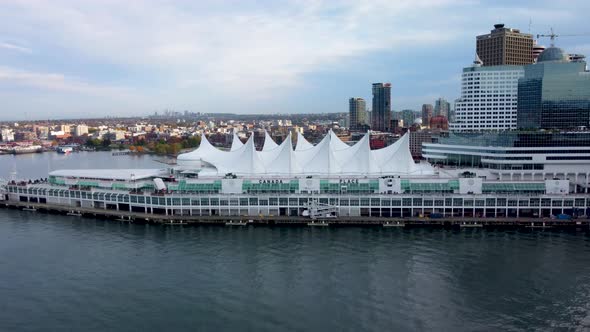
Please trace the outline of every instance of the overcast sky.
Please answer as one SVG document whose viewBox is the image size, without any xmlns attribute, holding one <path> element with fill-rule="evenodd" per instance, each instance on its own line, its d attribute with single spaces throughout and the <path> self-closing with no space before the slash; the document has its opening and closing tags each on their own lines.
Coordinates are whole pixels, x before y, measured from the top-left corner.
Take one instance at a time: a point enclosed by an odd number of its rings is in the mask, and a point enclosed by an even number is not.
<svg viewBox="0 0 590 332">
<path fill-rule="evenodd" d="M 440 96 L 451 101 L 458 97 L 461 68 L 472 63 L 475 50 L 475 35 L 486 33 L 499 21 L 524 32 L 545 33 L 553 26 L 557 33 L 584 35 L 559 38 L 557 43 L 571 53 L 590 54 L 590 29 L 587 25 L 590 1 L 508 1 L 394 0 L 360 1 L 310 0 L 280 1 L 272 0 L 200 1 L 40 0 L 0 1 L 0 119 L 37 119 L 73 117 L 143 115 L 165 109 L 211 112 L 264 113 L 337 112 L 348 111 L 348 97 L 363 97 L 370 101 L 372 82 L 392 82 L 392 105 L 395 110 L 416 109 Z"/>
</svg>

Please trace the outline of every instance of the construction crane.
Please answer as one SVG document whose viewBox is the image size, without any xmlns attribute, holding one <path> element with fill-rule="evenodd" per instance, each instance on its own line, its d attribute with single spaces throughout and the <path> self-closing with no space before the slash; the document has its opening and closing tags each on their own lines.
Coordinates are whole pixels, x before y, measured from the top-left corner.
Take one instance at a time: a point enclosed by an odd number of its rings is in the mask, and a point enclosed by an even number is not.
<svg viewBox="0 0 590 332">
<path fill-rule="evenodd" d="M 568 36 L 566 37 L 575 36 L 588 36 L 588 34 L 569 34 L 565 35 L 561 34 L 559 35 L 555 34 L 553 28 L 550 29 L 550 34 L 537 34 L 536 36 L 538 40 L 541 37 L 549 37 L 551 41 L 551 47 L 554 47 L 555 45 L 555 39 L 558 37 L 563 37 Z"/>
</svg>

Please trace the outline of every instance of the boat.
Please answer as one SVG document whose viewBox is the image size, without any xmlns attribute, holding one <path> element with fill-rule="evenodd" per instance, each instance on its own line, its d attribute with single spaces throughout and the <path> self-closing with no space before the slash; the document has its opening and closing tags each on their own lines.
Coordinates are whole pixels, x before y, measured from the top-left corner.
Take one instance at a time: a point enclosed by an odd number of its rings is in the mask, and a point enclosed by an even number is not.
<svg viewBox="0 0 590 332">
<path fill-rule="evenodd" d="M 28 146 L 16 146 L 10 150 L 12 154 L 20 154 L 37 153 L 42 152 L 42 146 L 36 145 L 30 145 Z"/>
<path fill-rule="evenodd" d="M 59 146 L 56 151 L 59 153 L 64 154 L 68 154 L 72 152 L 73 152 L 73 147 L 69 146 Z"/>
</svg>

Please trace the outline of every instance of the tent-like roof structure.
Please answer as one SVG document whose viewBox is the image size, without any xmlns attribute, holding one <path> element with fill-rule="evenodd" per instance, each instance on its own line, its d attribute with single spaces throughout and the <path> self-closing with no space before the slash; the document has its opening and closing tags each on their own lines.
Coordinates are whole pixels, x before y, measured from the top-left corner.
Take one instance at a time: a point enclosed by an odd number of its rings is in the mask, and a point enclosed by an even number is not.
<svg viewBox="0 0 590 332">
<path fill-rule="evenodd" d="M 312 145 L 298 132 L 297 145 L 293 150 L 291 135 L 280 145 L 276 144 L 269 135 L 265 132 L 265 142 L 262 151 L 256 151 L 252 134 L 246 144 L 235 143 L 238 139 L 236 134 L 230 151 L 223 151 L 213 147 L 203 134 L 201 140 L 201 147 L 191 152 L 179 155 L 177 159 L 178 165 L 187 168 L 200 168 L 204 174 L 219 175 L 230 173 L 241 175 L 322 175 L 338 176 L 343 175 L 415 175 L 432 173 L 432 168 L 422 167 L 413 161 L 409 147 L 409 134 L 405 135 L 392 145 L 382 149 L 370 150 L 370 135 L 366 134 L 361 140 L 351 147 L 340 140 L 331 130 L 316 146 Z"/>
<path fill-rule="evenodd" d="M 230 150 L 231 151 L 235 151 L 239 149 L 244 145 L 238 136 L 235 130 L 234 129 L 233 136 L 232 144 Z"/>
</svg>

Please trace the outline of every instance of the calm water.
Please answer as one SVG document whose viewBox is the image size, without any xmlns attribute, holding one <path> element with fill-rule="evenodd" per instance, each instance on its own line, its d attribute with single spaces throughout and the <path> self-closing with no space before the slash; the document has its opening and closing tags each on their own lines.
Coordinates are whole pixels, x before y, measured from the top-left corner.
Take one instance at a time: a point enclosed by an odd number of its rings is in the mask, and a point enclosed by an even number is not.
<svg viewBox="0 0 590 332">
<path fill-rule="evenodd" d="M 34 154 L 10 155 L 0 155 L 0 178 L 6 179 L 10 179 L 12 172 L 16 171 L 18 179 L 25 179 L 47 177 L 48 172 L 60 169 L 82 169 L 105 168 L 164 168 L 168 166 L 154 160 L 156 157 L 148 155 L 118 156 L 112 156 L 112 152 L 103 151 L 101 152 L 77 152 L 66 155 L 53 152 Z"/>
<path fill-rule="evenodd" d="M 587 233 L 408 230 L 369 228 L 333 228 L 325 229 L 262 227 L 235 228 L 206 226 L 184 228 L 129 224 L 74 217 L 38 214 L 13 210 L 0 210 L 0 331 L 45 331 L 49 330 L 124 331 L 200 330 L 209 331 L 401 331 L 418 330 L 451 331 L 521 331 L 590 330 L 590 237 Z M 93 165 L 92 158 L 112 160 L 110 155 L 70 158 L 67 165 Z M 161 167 L 146 158 L 140 160 L 116 156 L 131 166 Z M 34 175 L 35 165 L 20 163 L 19 170 Z M 0 168 L 4 173 L 6 161 L 15 157 L 0 159 Z"/>
</svg>

